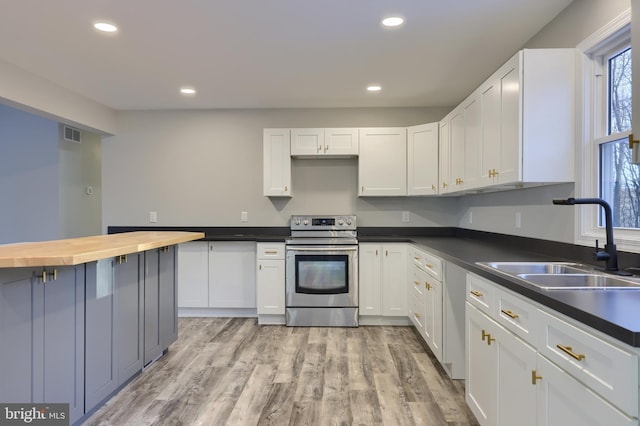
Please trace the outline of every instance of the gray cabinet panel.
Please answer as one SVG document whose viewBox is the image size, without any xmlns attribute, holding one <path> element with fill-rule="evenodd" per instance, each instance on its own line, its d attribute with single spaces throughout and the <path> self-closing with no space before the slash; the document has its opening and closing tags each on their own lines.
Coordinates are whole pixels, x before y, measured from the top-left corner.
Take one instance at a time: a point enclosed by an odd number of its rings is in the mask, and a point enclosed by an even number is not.
<svg viewBox="0 0 640 426">
<path fill-rule="evenodd" d="M 43 284 L 42 276 L 44 270 L 40 268 L 13 268 L 0 270 L 0 358 L 0 402 L 70 403 L 70 422 L 80 418 L 84 413 L 84 265 L 55 268 L 55 279 L 53 275 L 54 268 L 46 268 L 47 283 Z"/>
<path fill-rule="evenodd" d="M 115 303 L 113 279 L 113 259 L 105 259 L 87 264 L 86 291 L 85 376 L 85 399 L 86 411 L 90 411 L 93 407 L 115 390 L 117 385 L 115 330 Z"/>
<path fill-rule="evenodd" d="M 116 262 L 115 269 L 116 320 L 118 356 L 118 385 L 122 384 L 142 369 L 143 365 L 143 290 L 142 286 L 143 264 L 140 260 L 141 254 L 129 254 L 125 262 Z"/>
<path fill-rule="evenodd" d="M 34 269 L 13 268 L 0 270 L 0 342 L 0 401 L 8 403 L 15 403 L 32 401 L 34 396 L 32 390 L 33 375 L 32 367 L 33 337 L 32 320 L 34 316 L 32 301 L 34 288 L 33 283 Z"/>
<path fill-rule="evenodd" d="M 148 364 L 162 354 L 159 323 L 159 261 L 158 250 L 149 250 L 144 253 L 145 264 L 144 287 L 144 365 Z"/>
<path fill-rule="evenodd" d="M 163 248 L 159 252 L 159 278 L 160 328 L 161 346 L 163 350 L 169 347 L 169 345 L 176 341 L 178 336 L 177 309 L 176 264 L 176 251 L 175 246 L 171 246 Z"/>
<path fill-rule="evenodd" d="M 56 280 L 47 279 L 46 284 L 42 285 L 44 292 L 44 338 L 43 377 L 44 393 L 43 402 L 50 403 L 70 403 L 70 419 L 72 423 L 84 414 L 84 278 L 84 264 L 76 267 L 56 268 Z"/>
</svg>

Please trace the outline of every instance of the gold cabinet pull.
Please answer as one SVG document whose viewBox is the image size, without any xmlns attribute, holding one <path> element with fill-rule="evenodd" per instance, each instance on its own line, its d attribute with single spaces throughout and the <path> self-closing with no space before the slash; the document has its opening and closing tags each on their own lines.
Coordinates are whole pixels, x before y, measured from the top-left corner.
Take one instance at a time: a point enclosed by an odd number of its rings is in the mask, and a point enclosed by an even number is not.
<svg viewBox="0 0 640 426">
<path fill-rule="evenodd" d="M 430 269 L 433 269 L 434 265 L 432 264 L 428 264 L 430 263 L 426 264 L 426 267 Z"/>
<path fill-rule="evenodd" d="M 471 290 L 470 293 L 475 296 L 478 297 L 483 297 L 483 293 L 480 292 L 475 290 Z"/>
<path fill-rule="evenodd" d="M 420 257 L 413 256 L 415 257 L 413 258 L 417 261 L 420 261 Z"/>
<path fill-rule="evenodd" d="M 513 319 L 515 319 L 519 318 L 519 315 L 514 313 L 510 310 L 506 310 L 502 309 L 501 312 L 509 317 Z"/>
<path fill-rule="evenodd" d="M 490 335 L 488 332 L 487 334 L 485 330 L 482 330 L 482 339 L 484 342 L 485 338 L 490 337 Z"/>
<path fill-rule="evenodd" d="M 492 342 L 496 340 L 494 337 L 493 339 L 489 333 L 487 336 L 487 344 L 490 346 Z"/>
<path fill-rule="evenodd" d="M 265 252 L 263 253 L 268 254 L 277 254 L 277 250 L 265 250 Z"/>
<path fill-rule="evenodd" d="M 587 357 L 583 354 L 576 354 L 570 346 L 564 346 L 560 344 L 556 344 L 557 348 L 564 352 L 575 359 L 579 361 L 581 361 L 585 359 Z"/>
<path fill-rule="evenodd" d="M 420 314 L 418 313 L 414 313 L 414 315 L 416 318 L 420 318 Z"/>
<path fill-rule="evenodd" d="M 425 282 L 425 285 L 427 290 L 430 290 L 434 287 L 431 285 L 427 282 Z"/>
<path fill-rule="evenodd" d="M 375 255 L 378 256 L 378 251 L 376 248 Z"/>
<path fill-rule="evenodd" d="M 58 269 L 54 268 L 52 273 L 51 276 L 54 281 L 58 280 L 57 279 L 57 270 Z"/>
<path fill-rule="evenodd" d="M 361 192 L 364 193 L 364 186 L 361 187 Z"/>
<path fill-rule="evenodd" d="M 285 185 L 284 190 L 286 193 L 288 190 L 288 186 Z"/>
<path fill-rule="evenodd" d="M 262 270 L 262 266 L 260 263 L 259 268 L 259 270 Z"/>
<path fill-rule="evenodd" d="M 126 263 L 128 262 L 128 255 L 126 254 L 124 255 L 123 256 L 123 262 Z"/>
<path fill-rule="evenodd" d="M 414 283 L 416 286 L 420 285 L 420 282 L 418 281 L 414 281 Z"/>
<path fill-rule="evenodd" d="M 385 256 L 388 256 L 388 250 L 385 250 Z"/>
<path fill-rule="evenodd" d="M 317 147 L 317 152 L 321 152 L 322 151 L 322 147 L 323 146 L 319 145 Z"/>
<path fill-rule="evenodd" d="M 446 188 L 448 186 L 446 182 L 443 182 L 442 185 L 443 188 Z"/>
<path fill-rule="evenodd" d="M 535 385 L 537 384 L 537 380 L 542 380 L 542 376 L 538 376 L 536 370 L 532 370 L 532 384 Z"/>
<path fill-rule="evenodd" d="M 640 143 L 640 141 L 638 140 L 633 140 L 634 136 L 632 132 L 628 137 L 629 143 L 629 149 L 633 150 L 634 144 Z"/>
<path fill-rule="evenodd" d="M 47 279 L 47 275 L 46 270 L 43 270 L 41 276 L 42 282 L 43 284 L 46 283 Z"/>
</svg>

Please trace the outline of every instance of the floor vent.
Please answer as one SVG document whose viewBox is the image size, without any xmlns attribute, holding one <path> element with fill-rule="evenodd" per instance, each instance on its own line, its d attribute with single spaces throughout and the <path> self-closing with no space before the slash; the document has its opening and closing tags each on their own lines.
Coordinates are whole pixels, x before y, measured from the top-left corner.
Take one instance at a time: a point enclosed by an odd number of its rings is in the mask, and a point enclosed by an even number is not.
<svg viewBox="0 0 640 426">
<path fill-rule="evenodd" d="M 64 126 L 64 138 L 65 140 L 74 142 L 79 143 L 81 142 L 81 134 L 80 130 L 72 127 L 66 126 Z"/>
</svg>

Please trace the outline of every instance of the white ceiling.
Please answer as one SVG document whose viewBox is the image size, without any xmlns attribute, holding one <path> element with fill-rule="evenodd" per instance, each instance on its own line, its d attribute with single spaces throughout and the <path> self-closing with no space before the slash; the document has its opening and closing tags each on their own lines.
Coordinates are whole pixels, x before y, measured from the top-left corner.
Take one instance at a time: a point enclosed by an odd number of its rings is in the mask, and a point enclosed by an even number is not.
<svg viewBox="0 0 640 426">
<path fill-rule="evenodd" d="M 0 59 L 15 65 L 114 109 L 367 107 L 453 106 L 459 102 L 483 80 L 572 1 L 565 0 L 60 0 L 0 0 Z M 120 27 L 118 35 L 107 35 L 96 32 L 91 26 L 96 19 L 110 20 Z M 405 25 L 394 30 L 382 29 L 380 19 L 398 13 L 406 18 Z M 181 85 L 192 85 L 199 91 L 195 97 L 185 98 L 177 92 Z M 365 91 L 369 83 L 378 83 L 384 88 L 376 95 Z"/>
</svg>

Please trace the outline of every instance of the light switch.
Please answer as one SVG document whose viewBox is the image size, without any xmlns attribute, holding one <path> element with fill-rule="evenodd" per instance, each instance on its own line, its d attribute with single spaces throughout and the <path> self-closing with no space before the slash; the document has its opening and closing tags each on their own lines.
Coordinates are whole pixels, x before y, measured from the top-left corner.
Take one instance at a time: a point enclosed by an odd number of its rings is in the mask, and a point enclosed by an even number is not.
<svg viewBox="0 0 640 426">
<path fill-rule="evenodd" d="M 410 212 L 408 211 L 403 211 L 402 214 L 402 222 L 410 222 Z"/>
<path fill-rule="evenodd" d="M 241 214 L 241 222 L 247 222 L 248 220 L 248 212 L 244 211 L 242 211 Z"/>
<path fill-rule="evenodd" d="M 157 221 L 157 212 L 155 211 L 150 211 L 149 214 L 149 222 L 152 223 L 156 223 Z"/>
</svg>

